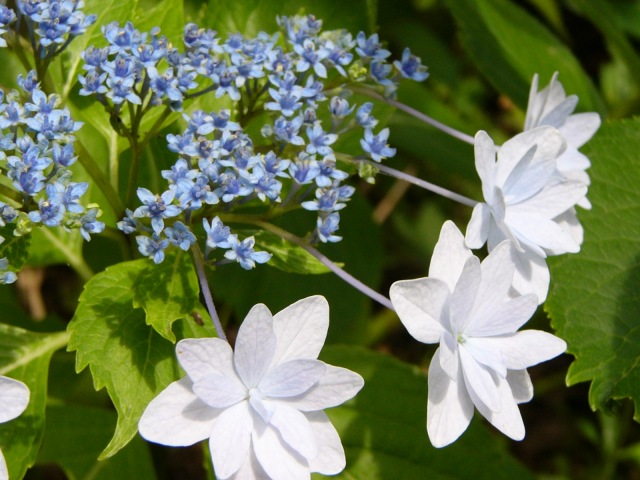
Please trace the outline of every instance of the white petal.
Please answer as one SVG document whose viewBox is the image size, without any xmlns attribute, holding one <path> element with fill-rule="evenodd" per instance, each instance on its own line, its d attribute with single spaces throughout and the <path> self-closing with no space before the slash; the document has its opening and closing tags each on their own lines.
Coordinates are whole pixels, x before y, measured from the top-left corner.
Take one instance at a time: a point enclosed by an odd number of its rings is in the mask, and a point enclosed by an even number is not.
<svg viewBox="0 0 640 480">
<path fill-rule="evenodd" d="M 429 438 L 434 447 L 439 448 L 448 445 L 456 440 L 467 428 L 473 416 L 473 405 L 466 388 L 460 368 L 457 381 L 452 381 L 442 369 L 438 359 L 439 351 L 437 350 L 430 364 L 428 378 L 427 429 Z"/>
<path fill-rule="evenodd" d="M 465 332 L 469 321 L 469 315 L 475 302 L 477 293 L 481 280 L 481 273 L 480 262 L 477 257 L 473 256 L 468 259 L 460 276 L 449 303 L 450 317 L 452 332 L 457 333 Z"/>
<path fill-rule="evenodd" d="M 0 452 L 0 480 L 9 480 L 8 471 L 8 469 L 3 455 L 1 451 Z"/>
<path fill-rule="evenodd" d="M 514 399 L 517 404 L 529 402 L 533 397 L 533 386 L 529 375 L 526 370 L 508 370 L 507 376 L 506 378 L 513 394 Z"/>
<path fill-rule="evenodd" d="M 439 349 L 439 359 L 441 367 L 449 377 L 451 379 L 455 381 L 458 378 L 459 362 L 457 347 L 457 342 L 449 332 L 445 332 L 441 337 Z"/>
<path fill-rule="evenodd" d="M 252 415 L 247 402 L 242 402 L 224 410 L 219 416 L 213 427 L 209 444 L 213 466 L 217 477 L 226 478 L 236 473 L 247 460 L 249 456 L 253 423 Z"/>
<path fill-rule="evenodd" d="M 573 208 L 568 210 L 559 216 L 553 219 L 562 229 L 570 233 L 576 242 L 579 246 L 583 243 L 584 233 L 583 227 L 578 220 L 576 210 Z M 555 255 L 555 251 L 550 251 L 549 255 Z"/>
<path fill-rule="evenodd" d="M 563 154 L 558 157 L 557 162 L 557 169 L 569 179 L 579 180 L 583 183 L 588 185 L 590 183 L 588 175 L 583 171 L 591 166 L 590 159 L 573 147 L 569 147 Z M 575 177 L 570 174 L 574 172 L 579 172 L 585 174 L 578 177 Z"/>
<path fill-rule="evenodd" d="M 505 364 L 505 360 L 500 350 L 496 349 L 492 343 L 487 341 L 493 339 L 493 337 L 489 337 L 485 338 L 481 337 L 470 337 L 465 341 L 464 346 L 473 357 L 477 363 L 483 365 L 492 370 L 502 377 L 506 377 L 507 373 L 507 368 Z"/>
<path fill-rule="evenodd" d="M 463 344 L 458 347 L 464 380 L 467 390 L 473 399 L 475 397 L 479 399 L 481 403 L 493 411 L 498 412 L 501 408 L 501 401 L 496 382 L 497 375 L 492 375 L 488 368 L 478 363 Z M 478 405 L 474 399 L 474 404 Z"/>
<path fill-rule="evenodd" d="M 474 317 L 472 322 L 465 331 L 465 334 L 471 337 L 489 337 L 514 333 L 532 317 L 538 305 L 537 297 L 532 294 L 526 294 L 494 305 L 493 312 L 489 311 L 483 316 Z"/>
<path fill-rule="evenodd" d="M 278 403 L 285 403 L 303 412 L 308 412 L 321 410 L 339 405 L 354 397 L 362 388 L 364 384 L 363 378 L 358 374 L 347 369 L 326 364 L 326 372 L 317 383 L 308 391 L 296 397 L 278 399 Z"/>
<path fill-rule="evenodd" d="M 312 428 L 318 447 L 318 452 L 317 456 L 309 461 L 309 467 L 311 472 L 317 472 L 326 475 L 334 475 L 341 472 L 345 468 L 346 462 L 345 453 L 338 433 L 325 413 L 321 411 L 316 412 L 311 412 L 306 414 Z"/>
<path fill-rule="evenodd" d="M 496 164 L 495 183 L 496 186 L 502 187 L 513 170 L 534 144 L 536 148 L 533 163 L 543 158 L 557 158 L 565 147 L 564 138 L 557 129 L 547 126 L 541 126 L 521 133 L 515 136 L 503 144 L 498 151 L 498 160 Z"/>
<path fill-rule="evenodd" d="M 550 274 L 545 259 L 526 251 L 522 253 L 512 249 L 512 253 L 516 266 L 516 271 L 514 272 L 513 287 L 519 294 L 534 293 L 538 298 L 539 305 L 545 301 L 548 291 L 550 279 Z"/>
<path fill-rule="evenodd" d="M 481 269 L 482 279 L 478 290 L 474 307 L 474 316 L 481 316 L 493 313 L 495 306 L 508 298 L 508 294 L 512 284 L 515 267 L 511 252 L 513 245 L 511 242 L 502 242 L 490 252 L 488 256 L 481 262 Z"/>
<path fill-rule="evenodd" d="M 470 249 L 466 247 L 463 235 L 454 223 L 450 221 L 446 221 L 442 227 L 438 241 L 435 246 L 429 269 L 428 277 L 440 279 L 448 285 L 450 291 L 453 292 L 456 284 L 466 262 L 472 255 Z"/>
<path fill-rule="evenodd" d="M 296 409 L 283 404 L 279 404 L 271 418 L 270 423 L 279 432 L 282 439 L 286 444 L 301 455 L 308 461 L 313 458 L 318 454 L 318 446 L 312 429 L 306 416 Z"/>
<path fill-rule="evenodd" d="M 569 232 L 564 231 L 558 224 L 551 220 L 541 217 L 530 215 L 526 216 L 519 216 L 514 214 L 507 217 L 506 221 L 512 229 L 516 231 L 521 242 L 526 239 L 526 245 L 537 245 L 544 249 L 548 249 L 565 253 L 577 253 L 580 249 L 580 245 L 577 244 Z"/>
<path fill-rule="evenodd" d="M 511 335 L 499 337 L 494 337 L 483 339 L 486 343 L 496 350 L 502 353 L 506 363 L 507 368 L 514 370 L 519 370 L 524 369 L 553 358 L 563 353 L 566 349 L 567 345 L 563 340 L 549 333 L 536 330 L 525 330 Z"/>
<path fill-rule="evenodd" d="M 266 374 L 258 386 L 260 392 L 270 397 L 290 397 L 302 394 L 311 388 L 326 372 L 326 367 L 324 363 L 318 360 L 304 360 L 292 360 L 279 365 L 268 372 Z"/>
<path fill-rule="evenodd" d="M 171 384 L 156 397 L 152 400 L 143 413 L 138 425 L 139 431 L 142 437 L 150 441 L 170 446 L 188 446 L 198 442 L 210 436 L 216 418 L 220 410 L 213 409 L 200 400 L 191 389 L 191 380 L 186 377 Z"/>
<path fill-rule="evenodd" d="M 581 113 L 571 115 L 560 129 L 560 131 L 565 138 L 568 144 L 574 147 L 578 148 L 588 141 L 593 136 L 600 126 L 601 122 L 599 114 L 591 112 Z"/>
<path fill-rule="evenodd" d="M 541 110 L 543 106 L 543 102 L 540 101 L 538 91 L 538 82 L 539 78 L 537 72 L 533 77 L 528 99 L 528 104 L 527 106 L 524 130 L 528 130 L 537 126 L 540 116 Z"/>
<path fill-rule="evenodd" d="M 29 403 L 30 393 L 29 388 L 23 383 L 10 377 L 0 376 L 0 424 L 9 421 L 17 417 L 23 413 Z"/>
<path fill-rule="evenodd" d="M 310 479 L 309 466 L 305 459 L 283 442 L 280 438 L 278 432 L 272 427 L 268 426 L 265 428 L 257 429 L 252 432 L 252 440 L 255 454 L 260 464 L 271 480 L 301 480 Z"/>
<path fill-rule="evenodd" d="M 258 461 L 252 448 L 250 448 L 250 452 L 246 460 L 237 472 L 230 477 L 226 478 L 219 477 L 218 480 L 269 480 L 268 475 L 264 471 Z"/>
<path fill-rule="evenodd" d="M 487 240 L 492 220 L 491 210 L 487 204 L 483 203 L 477 203 L 473 209 L 471 218 L 467 227 L 465 238 L 465 242 L 468 247 L 472 249 L 478 249 L 482 247 Z"/>
<path fill-rule="evenodd" d="M 502 189 L 506 203 L 510 205 L 526 200 L 542 190 L 549 181 L 556 168 L 556 161 L 555 157 L 535 157 L 536 146 L 533 146 L 522 158 L 515 166 L 505 181 Z"/>
<path fill-rule="evenodd" d="M 323 296 L 312 296 L 294 303 L 276 314 L 273 320 L 273 326 L 277 339 L 277 348 L 271 365 L 295 359 L 317 359 L 318 355 L 324 344 L 329 324 L 329 304 Z"/>
<path fill-rule="evenodd" d="M 522 440 L 525 434 L 525 430 L 521 415 L 514 399 L 513 394 L 506 379 L 497 377 L 497 390 L 500 397 L 501 409 L 499 412 L 492 411 L 480 402 L 476 402 L 472 391 L 470 392 L 475 405 L 479 412 L 495 427 L 503 433 L 514 440 Z"/>
<path fill-rule="evenodd" d="M 575 205 L 577 201 L 585 195 L 587 191 L 586 185 L 580 182 L 572 181 L 556 181 L 552 182 L 536 195 L 523 202 L 509 206 L 507 218 L 535 216 L 549 219 L 557 216 Z M 512 221 L 507 219 L 508 224 Z"/>
<path fill-rule="evenodd" d="M 224 375 L 216 374 L 210 374 L 209 376 L 203 377 L 194 383 L 192 387 L 193 391 L 208 405 L 215 408 L 226 408 L 239 402 L 246 397 L 246 390 L 241 383 L 234 378 L 230 379 Z"/>
<path fill-rule="evenodd" d="M 237 377 L 233 364 L 233 351 L 228 343 L 218 338 L 190 338 L 181 340 L 176 344 L 176 355 L 180 364 L 192 381 L 196 382 L 200 379 L 216 373 L 226 376 L 230 378 Z"/>
<path fill-rule="evenodd" d="M 257 304 L 251 309 L 240 327 L 235 346 L 234 363 L 238 374 L 248 389 L 256 387 L 269 367 L 275 352 L 277 340 L 273 328 L 272 314 L 264 304 Z"/>
<path fill-rule="evenodd" d="M 474 148 L 475 163 L 476 169 L 482 182 L 482 189 L 485 200 L 490 201 L 495 184 L 496 154 L 496 149 L 493 141 L 485 131 L 478 131 L 475 137 Z"/>
<path fill-rule="evenodd" d="M 390 299 L 397 314 L 403 324 L 410 334 L 417 340 L 424 343 L 436 343 L 445 330 L 441 322 L 443 311 L 450 295 L 450 290 L 445 282 L 436 278 L 423 278 L 396 282 L 390 287 Z"/>
</svg>

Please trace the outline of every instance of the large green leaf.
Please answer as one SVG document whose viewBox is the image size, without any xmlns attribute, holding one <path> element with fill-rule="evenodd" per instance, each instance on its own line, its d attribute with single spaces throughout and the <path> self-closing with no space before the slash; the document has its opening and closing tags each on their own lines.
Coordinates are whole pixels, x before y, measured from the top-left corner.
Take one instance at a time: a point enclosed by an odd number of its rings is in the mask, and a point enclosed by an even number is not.
<svg viewBox="0 0 640 480">
<path fill-rule="evenodd" d="M 0 245 L 0 258 L 8 258 L 10 270 L 19 270 L 24 264 L 27 259 L 31 237 L 32 236 L 28 235 L 18 237 L 12 234 L 15 227 L 15 225 L 10 225 L 0 228 L 0 236 L 4 239 Z"/>
<path fill-rule="evenodd" d="M 471 0 L 447 0 L 446 3 L 452 12 L 460 29 L 460 34 L 466 49 L 480 69 L 499 91 L 506 94 L 522 107 L 526 106 L 529 86 L 534 73 L 540 74 L 542 85 L 546 84 L 556 70 L 560 72 L 560 78 L 568 92 L 579 95 L 581 109 L 603 111 L 604 106 L 598 92 L 570 50 L 537 21 L 522 9 L 509 0 L 485 0 L 478 2 Z"/>
<path fill-rule="evenodd" d="M 116 418 L 115 412 L 99 408 L 76 405 L 50 405 L 47 409 L 47 417 L 44 437 L 37 463 L 57 463 L 71 480 L 81 480 L 85 479 L 104 480 L 135 478 L 148 480 L 156 478 L 151 457 L 146 443 L 137 437 L 116 455 L 103 461 L 97 461 L 98 456 L 111 435 Z"/>
<path fill-rule="evenodd" d="M 567 384 L 572 385 L 579 382 L 592 381 L 589 398 L 592 409 L 606 409 L 611 399 L 631 398 L 636 404 L 635 419 L 640 420 L 640 192 L 640 119 L 604 123 L 598 133 L 583 149 L 592 161 L 592 184 L 588 194 L 594 209 L 579 212 L 585 231 L 585 240 L 580 253 L 550 259 L 552 285 L 546 307 L 560 336 L 568 342 L 568 349 L 576 358 L 567 375 Z"/>
<path fill-rule="evenodd" d="M 22 381 L 30 388 L 30 400 L 26 410 L 16 419 L 0 425 L 0 448 L 8 464 L 10 478 L 22 478 L 26 471 L 34 462 L 41 442 L 44 425 L 49 361 L 54 351 L 66 345 L 69 336 L 67 332 L 44 334 L 33 333 L 25 330 L 0 324 L 0 374 Z"/>
<path fill-rule="evenodd" d="M 347 28 L 355 33 L 359 30 L 374 31 L 375 23 L 377 2 L 373 0 L 352 0 L 348 2 L 337 2 L 333 0 L 308 0 L 302 4 L 296 0 L 209 0 L 203 26 L 214 29 L 222 34 L 235 33 L 241 33 L 248 36 L 255 35 L 260 31 L 273 32 L 277 31 L 276 16 L 288 15 L 289 16 L 301 13 L 312 14 L 324 21 L 324 29 Z"/>
<path fill-rule="evenodd" d="M 192 313 L 199 302 L 199 287 L 197 278 L 192 264 L 189 255 L 181 250 L 174 249 L 167 253 L 164 261 L 158 265 L 146 261 L 147 267 L 143 269 L 134 285 L 134 291 L 133 306 L 143 308 L 146 314 L 146 322 L 165 338 L 175 343 L 176 337 L 172 330 L 172 323 L 181 318 L 185 318 Z"/>
<path fill-rule="evenodd" d="M 126 445 L 137 432 L 137 423 L 146 406 L 161 390 L 178 377 L 178 370 L 173 345 L 146 325 L 144 311 L 133 307 L 135 287 L 137 283 L 145 274 L 148 263 L 147 259 L 121 263 L 109 268 L 93 277 L 86 285 L 77 310 L 69 326 L 71 337 L 68 350 L 77 351 L 76 370 L 81 371 L 89 364 L 96 389 L 106 388 L 118 412 L 118 421 L 114 436 L 100 458 L 110 457 Z"/>
<path fill-rule="evenodd" d="M 184 10 L 184 4 L 183 0 L 162 0 L 149 9 L 144 8 L 147 5 L 141 6 L 145 9 L 137 8 L 135 23 L 136 28 L 143 32 L 149 31 L 155 27 L 159 27 L 162 34 L 167 37 L 173 46 L 181 50 L 183 45 L 182 38 L 185 25 Z"/>
<path fill-rule="evenodd" d="M 344 405 L 327 411 L 342 440 L 347 459 L 347 468 L 337 478 L 353 480 L 418 479 L 524 479 L 534 478 L 528 471 L 509 455 L 500 438 L 492 434 L 476 419 L 458 441 L 446 448 L 436 449 L 429 442 L 426 431 L 427 379 L 419 369 L 403 363 L 389 356 L 355 347 L 325 347 L 320 358 L 331 364 L 347 368 L 361 374 L 366 382 L 364 388 L 355 398 Z"/>
</svg>

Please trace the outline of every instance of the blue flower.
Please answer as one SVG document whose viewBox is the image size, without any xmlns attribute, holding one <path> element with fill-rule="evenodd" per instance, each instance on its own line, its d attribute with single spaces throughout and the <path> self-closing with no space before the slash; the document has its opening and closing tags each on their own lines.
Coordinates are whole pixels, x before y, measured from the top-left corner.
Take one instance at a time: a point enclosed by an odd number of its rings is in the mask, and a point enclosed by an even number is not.
<svg viewBox="0 0 640 480">
<path fill-rule="evenodd" d="M 173 227 L 169 227 L 165 229 L 165 233 L 170 243 L 186 251 L 190 248 L 190 246 L 196 242 L 196 238 L 195 236 L 184 223 L 178 221 L 174 223 Z"/>
<path fill-rule="evenodd" d="M 256 262 L 261 264 L 266 262 L 271 258 L 271 254 L 267 252 L 255 252 L 254 249 L 255 241 L 254 237 L 249 237 L 239 242 L 237 235 L 231 235 L 229 238 L 231 245 L 231 249 L 226 252 L 224 256 L 229 260 L 236 260 L 244 270 L 249 270 L 255 267 Z"/>
<path fill-rule="evenodd" d="M 145 236 L 137 236 L 136 240 L 138 244 L 138 248 L 140 253 L 145 256 L 153 259 L 154 263 L 159 264 L 164 260 L 164 251 L 169 245 L 169 240 L 165 239 L 159 240 L 161 239 L 155 233 L 152 238 Z"/>
<path fill-rule="evenodd" d="M 270 87 L 269 92 L 274 101 L 265 103 L 264 108 L 268 110 L 279 111 L 286 117 L 292 116 L 298 110 L 302 107 L 302 103 L 300 101 L 300 94 L 292 91 L 290 92 L 283 90 L 278 91 Z"/>
<path fill-rule="evenodd" d="M 175 191 L 171 190 L 166 191 L 160 196 L 152 194 L 148 189 L 138 187 L 137 194 L 139 199 L 145 204 L 134 211 L 133 216 L 138 218 L 143 217 L 147 217 L 151 218 L 151 223 L 154 233 L 159 234 L 164 228 L 164 223 L 163 219 L 176 216 L 182 212 L 179 207 L 171 204 L 175 195 Z"/>
<path fill-rule="evenodd" d="M 377 124 L 378 120 L 374 118 L 371 114 L 373 107 L 373 103 L 369 102 L 366 102 L 359 107 L 356 113 L 356 120 L 359 125 L 365 128 L 373 129 Z"/>
<path fill-rule="evenodd" d="M 338 119 L 342 119 L 352 113 L 356 106 L 350 106 L 347 100 L 336 96 L 333 96 L 330 101 L 329 108 L 332 116 Z"/>
<path fill-rule="evenodd" d="M 409 48 L 405 48 L 402 57 L 401 61 L 394 61 L 394 65 L 399 71 L 403 77 L 412 79 L 415 81 L 424 81 L 429 75 L 426 69 L 426 67 L 421 64 L 421 60 L 416 55 L 412 55 Z"/>
<path fill-rule="evenodd" d="M 338 136 L 335 134 L 331 134 L 325 133 L 320 125 L 318 123 L 313 127 L 308 127 L 306 131 L 309 141 L 306 147 L 306 153 L 313 154 L 317 153 L 324 156 L 333 153 L 333 150 L 328 146 L 332 144 L 337 140 Z"/>
<path fill-rule="evenodd" d="M 318 237 L 323 243 L 332 242 L 338 242 L 343 238 L 340 236 L 334 235 L 334 233 L 339 227 L 339 222 L 340 218 L 339 213 L 335 212 L 330 214 L 324 218 L 320 217 L 317 220 L 317 231 Z"/>
<path fill-rule="evenodd" d="M 80 230 L 81 234 L 86 241 L 90 241 L 91 239 L 90 235 L 100 233 L 104 231 L 105 225 L 103 222 L 97 220 L 97 216 L 101 213 L 97 208 L 90 208 L 84 216 L 80 220 L 81 225 Z"/>
<path fill-rule="evenodd" d="M 359 32 L 356 38 L 356 51 L 360 56 L 362 58 L 366 59 L 371 58 L 369 59 L 383 60 L 391 54 L 388 50 L 383 50 L 377 34 L 373 34 L 367 38 L 365 32 Z"/>
<path fill-rule="evenodd" d="M 371 129 L 365 129 L 365 138 L 360 140 L 361 145 L 364 151 L 368 153 L 374 161 L 380 162 L 384 158 L 394 157 L 396 149 L 388 146 L 387 141 L 389 134 L 389 129 L 385 128 L 376 135 L 374 136 Z"/>
<path fill-rule="evenodd" d="M 231 245 L 230 240 L 231 233 L 229 227 L 225 226 L 217 216 L 213 219 L 209 225 L 206 218 L 203 218 L 203 226 L 207 235 L 206 244 L 209 249 L 221 248 L 230 248 Z"/>
</svg>

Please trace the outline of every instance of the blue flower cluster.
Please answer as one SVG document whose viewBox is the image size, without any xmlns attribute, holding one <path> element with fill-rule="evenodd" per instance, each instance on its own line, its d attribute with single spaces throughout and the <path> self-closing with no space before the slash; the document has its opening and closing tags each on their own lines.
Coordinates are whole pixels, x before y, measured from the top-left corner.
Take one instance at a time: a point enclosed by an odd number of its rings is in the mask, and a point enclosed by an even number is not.
<svg viewBox="0 0 640 480">
<path fill-rule="evenodd" d="M 172 168 L 161 173 L 169 183 L 169 189 L 159 196 L 140 188 L 137 195 L 144 205 L 131 212 L 118 225 L 126 233 L 143 233 L 138 237 L 139 251 L 159 263 L 164 257 L 164 250 L 171 244 L 185 250 L 197 240 L 189 225 L 196 215 L 203 217 L 208 253 L 217 248 L 227 249 L 225 259 L 238 261 L 243 268 L 250 268 L 269 259 L 268 253 L 254 251 L 254 238 L 241 241 L 217 218 L 206 220 L 218 212 L 227 212 L 235 206 L 264 203 L 272 214 L 278 206 L 318 212 L 315 228 L 307 240 L 311 242 L 338 242 L 339 212 L 354 193 L 354 187 L 342 184 L 355 169 L 334 150 L 344 133 L 355 128 L 363 132 L 361 157 L 379 161 L 395 155 L 395 150 L 387 145 L 389 129 L 373 132 L 378 122 L 372 114 L 374 106 L 371 102 L 351 104 L 349 83 L 382 90 L 389 96 L 394 95 L 399 81 L 404 77 L 422 82 L 427 76 L 426 68 L 407 48 L 400 61 L 386 62 L 391 53 L 383 48 L 376 35 L 366 36 L 362 31 L 354 38 L 344 30 L 321 32 L 322 21 L 311 16 L 278 17 L 284 39 L 261 32 L 254 39 L 233 33 L 223 42 L 214 31 L 187 24 L 184 33 L 185 52 L 162 50 L 167 64 L 166 78 L 171 79 L 174 98 L 156 92 L 149 71 L 139 57 L 146 37 L 128 24 L 122 29 L 113 24 L 105 29 L 105 35 L 112 46 L 101 50 L 89 49 L 84 53 L 87 75 L 81 78 L 84 93 L 95 93 L 114 102 L 144 103 L 145 84 L 158 100 L 167 98 L 170 104 L 181 105 L 187 91 L 199 82 L 204 86 L 196 95 L 212 91 L 217 98 L 228 97 L 234 104 L 234 111 L 225 109 L 215 112 L 197 111 L 184 116 L 189 125 L 181 135 L 168 135 L 168 149 L 180 156 Z M 245 132 L 249 119 L 260 117 L 262 138 L 252 139 Z M 176 218 L 173 227 L 165 228 L 165 219 Z M 187 76 L 190 83 L 181 88 L 179 79 Z M 150 71 L 157 71 L 160 59 L 155 58 Z"/>
<path fill-rule="evenodd" d="M 40 59 L 53 57 L 62 51 L 73 38 L 84 33 L 88 27 L 96 21 L 96 15 L 85 16 L 81 9 L 84 5 L 83 0 L 16 0 L 16 12 L 6 6 L 0 6 L 0 36 L 8 31 L 8 26 L 18 18 L 26 24 L 33 47 Z M 6 40 L 0 38 L 0 46 L 6 46 Z"/>
<path fill-rule="evenodd" d="M 104 224 L 96 219 L 100 213 L 97 206 L 89 206 L 88 210 L 78 202 L 88 188 L 88 183 L 73 183 L 70 167 L 76 160 L 73 143 L 75 139 L 73 133 L 81 127 L 81 123 L 73 121 L 68 110 L 57 108 L 60 99 L 54 95 L 47 95 L 40 89 L 34 73 L 30 72 L 26 77 L 19 76 L 18 82 L 27 100 L 23 101 L 19 92 L 14 90 L 6 94 L 0 90 L 0 168 L 9 180 L 14 192 L 7 190 L 6 196 L 11 199 L 9 203 L 0 202 L 0 226 L 14 225 L 13 234 L 19 236 L 29 233 L 34 226 L 41 225 L 52 227 L 62 226 L 67 229 L 78 228 L 85 239 L 90 240 L 90 233 L 98 233 L 104 230 Z M 6 265 L 0 259 L 0 271 Z M 7 280 L 6 273 L 0 280 Z M 0 236 L 0 243 L 5 240 Z"/>
</svg>

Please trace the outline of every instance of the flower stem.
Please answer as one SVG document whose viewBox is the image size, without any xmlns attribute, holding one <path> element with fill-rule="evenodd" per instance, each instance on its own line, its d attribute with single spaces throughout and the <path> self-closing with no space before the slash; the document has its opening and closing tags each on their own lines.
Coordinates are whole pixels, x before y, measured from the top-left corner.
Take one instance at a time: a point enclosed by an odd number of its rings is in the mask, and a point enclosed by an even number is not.
<svg viewBox="0 0 640 480">
<path fill-rule="evenodd" d="M 191 250 L 196 272 L 199 282 L 201 291 L 204 298 L 206 307 L 211 318 L 218 337 L 223 340 L 228 342 L 225 333 L 223 329 L 214 304 L 206 275 L 203 256 L 197 244 L 193 244 Z"/>
<path fill-rule="evenodd" d="M 353 160 L 373 165 L 383 173 L 388 175 L 408 182 L 457 202 L 474 208 L 479 202 L 436 185 L 403 172 L 370 160 Z"/>
<path fill-rule="evenodd" d="M 469 144 L 474 145 L 475 141 L 474 137 L 448 126 L 421 112 L 405 104 L 392 99 L 386 98 L 369 89 L 363 88 L 353 88 L 354 92 L 363 94 L 375 99 L 385 102 L 406 113 L 438 129 L 451 136 Z"/>
<path fill-rule="evenodd" d="M 301 247 L 317 259 L 340 278 L 375 301 L 392 311 L 395 311 L 390 299 L 372 289 L 340 267 L 335 263 L 311 245 L 309 245 L 302 239 L 270 223 L 256 220 L 249 222 L 258 226 L 279 236 L 284 239 Z"/>
</svg>

